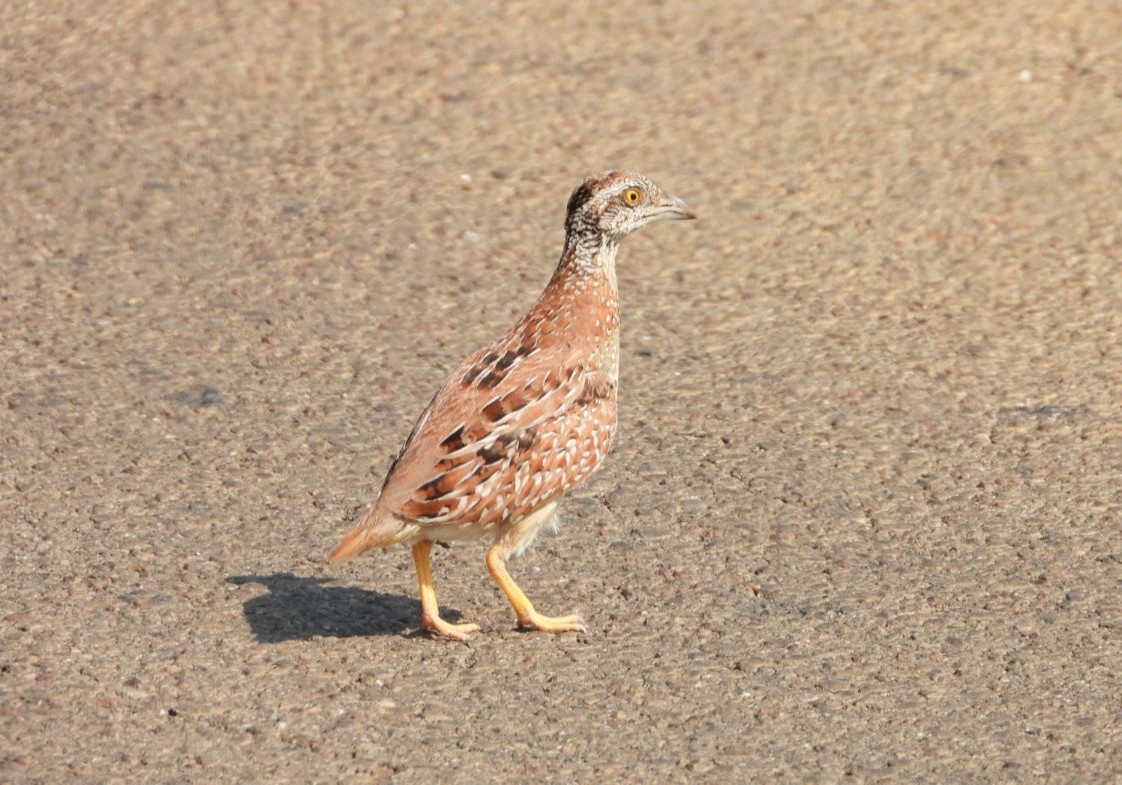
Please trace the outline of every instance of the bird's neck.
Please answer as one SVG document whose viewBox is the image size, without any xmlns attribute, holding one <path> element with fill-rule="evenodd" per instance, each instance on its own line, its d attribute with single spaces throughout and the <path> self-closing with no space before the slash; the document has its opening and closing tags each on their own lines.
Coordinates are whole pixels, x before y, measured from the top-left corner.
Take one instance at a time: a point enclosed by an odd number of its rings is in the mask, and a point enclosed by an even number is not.
<svg viewBox="0 0 1122 785">
<path fill-rule="evenodd" d="M 549 283 L 535 304 L 513 329 L 523 340 L 557 348 L 576 358 L 588 368 L 604 371 L 611 380 L 618 374 L 619 308 L 615 269 L 617 243 L 589 236 L 577 237 L 569 235 L 559 263 Z"/>
<path fill-rule="evenodd" d="M 615 264 L 619 246 L 618 240 L 606 234 L 597 232 L 582 233 L 578 232 L 570 232 L 566 237 L 565 248 L 553 277 L 588 276 L 605 280 L 612 294 L 616 294 L 617 288 Z"/>
</svg>

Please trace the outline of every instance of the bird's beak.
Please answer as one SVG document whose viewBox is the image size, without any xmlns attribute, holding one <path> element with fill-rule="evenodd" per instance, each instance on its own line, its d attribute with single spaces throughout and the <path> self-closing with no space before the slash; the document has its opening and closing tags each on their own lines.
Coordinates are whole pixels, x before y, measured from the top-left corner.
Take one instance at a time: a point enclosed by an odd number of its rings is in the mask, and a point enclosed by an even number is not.
<svg viewBox="0 0 1122 785">
<path fill-rule="evenodd" d="M 696 215 L 689 207 L 684 200 L 677 197 L 670 196 L 667 200 L 662 202 L 657 209 L 657 219 L 673 220 L 695 219 Z"/>
</svg>

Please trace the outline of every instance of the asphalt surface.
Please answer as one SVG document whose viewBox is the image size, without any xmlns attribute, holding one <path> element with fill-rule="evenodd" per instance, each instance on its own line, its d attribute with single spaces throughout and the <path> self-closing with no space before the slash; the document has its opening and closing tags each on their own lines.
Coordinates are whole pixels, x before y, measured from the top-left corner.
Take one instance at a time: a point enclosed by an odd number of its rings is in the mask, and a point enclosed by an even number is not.
<svg viewBox="0 0 1122 785">
<path fill-rule="evenodd" d="M 0 18 L 0 782 L 443 782 L 1107 782 L 1122 779 L 1122 233 L 1122 10 L 1113 2 L 801 2 L 439 3 L 6 2 Z M 535 300 L 559 255 L 565 198 L 584 175 L 619 166 L 642 170 L 699 211 L 697 223 L 650 227 L 627 242 L 619 266 L 624 315 L 620 444 L 603 471 L 564 503 L 561 533 L 543 539 L 511 569 L 543 613 L 582 612 L 588 634 L 552 636 L 514 632 L 512 612 L 484 569 L 482 541 L 437 551 L 434 570 L 444 615 L 485 625 L 468 646 L 417 633 L 419 606 L 409 554 L 398 549 L 332 568 L 325 555 L 375 495 L 391 457 L 446 372 Z"/>
</svg>

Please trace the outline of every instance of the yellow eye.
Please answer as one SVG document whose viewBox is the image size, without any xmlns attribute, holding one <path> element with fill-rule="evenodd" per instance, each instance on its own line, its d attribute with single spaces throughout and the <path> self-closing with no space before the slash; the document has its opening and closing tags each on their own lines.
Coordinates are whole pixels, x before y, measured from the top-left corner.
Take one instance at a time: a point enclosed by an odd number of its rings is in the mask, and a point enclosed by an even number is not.
<svg viewBox="0 0 1122 785">
<path fill-rule="evenodd" d="M 642 195 L 640 190 L 636 188 L 629 188 L 622 192 L 622 198 L 625 203 L 630 206 L 635 206 L 640 202 Z"/>
</svg>

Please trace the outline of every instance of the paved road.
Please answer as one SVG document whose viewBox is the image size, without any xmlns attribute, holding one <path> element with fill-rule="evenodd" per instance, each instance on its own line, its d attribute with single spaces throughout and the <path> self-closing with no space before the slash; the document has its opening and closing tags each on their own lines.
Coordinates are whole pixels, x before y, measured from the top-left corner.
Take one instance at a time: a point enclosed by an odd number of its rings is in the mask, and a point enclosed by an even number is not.
<svg viewBox="0 0 1122 785">
<path fill-rule="evenodd" d="M 1105 782 L 1122 776 L 1122 413 L 1122 14 L 1112 2 L 495 3 L 321 3 L 11 2 L 0 5 L 0 780 L 12 782 Z M 641 169 L 698 208 L 696 224 L 652 227 L 629 241 L 619 264 L 624 313 L 621 445 L 603 472 L 564 505 L 564 525 L 513 568 L 543 613 L 583 612 L 589 633 L 556 637 L 513 632 L 511 612 L 484 570 L 482 542 L 438 552 L 435 569 L 444 613 L 486 625 L 469 646 L 416 635 L 418 605 L 409 555 L 399 550 L 331 568 L 324 556 L 376 492 L 391 456 L 445 373 L 533 301 L 558 257 L 564 200 L 583 175 L 617 165 Z"/>
</svg>

